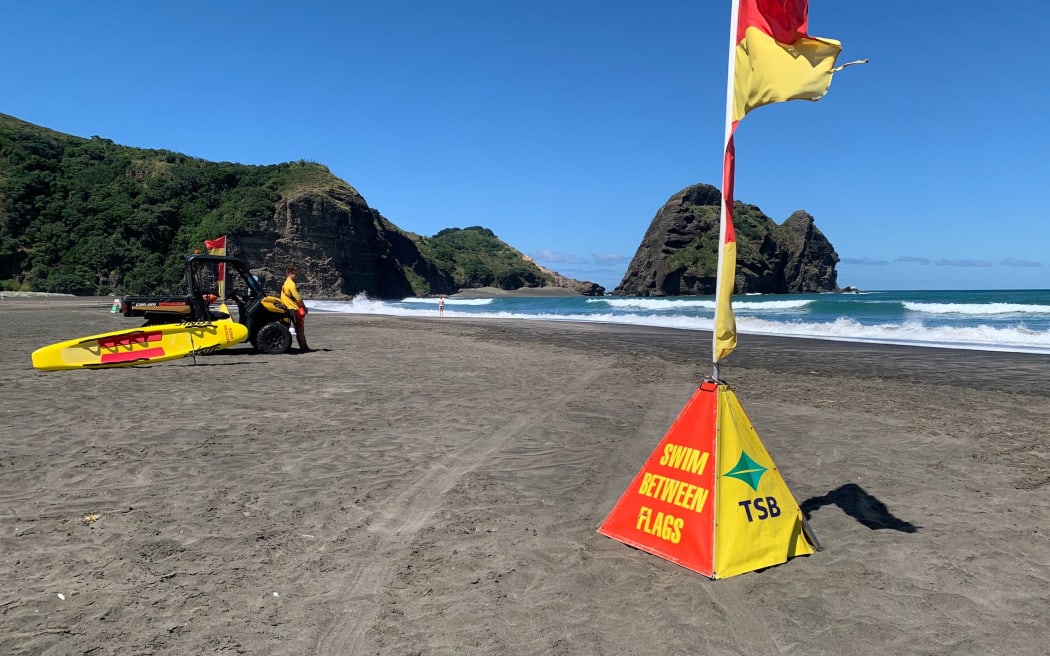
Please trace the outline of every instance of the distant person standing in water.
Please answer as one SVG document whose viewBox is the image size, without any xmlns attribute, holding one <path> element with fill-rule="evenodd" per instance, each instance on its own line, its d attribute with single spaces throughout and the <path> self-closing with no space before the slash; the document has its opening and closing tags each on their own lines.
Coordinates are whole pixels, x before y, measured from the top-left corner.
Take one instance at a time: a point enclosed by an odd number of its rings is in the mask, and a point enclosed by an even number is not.
<svg viewBox="0 0 1050 656">
<path fill-rule="evenodd" d="M 287 268 L 287 277 L 282 286 L 281 295 L 281 302 L 285 307 L 293 312 L 297 342 L 301 353 L 311 351 L 307 344 L 304 322 L 305 317 L 308 312 L 306 305 L 299 293 L 295 282 L 297 275 L 297 269 L 294 265 Z"/>
<path fill-rule="evenodd" d="M 442 295 L 440 298 L 439 296 L 438 306 L 439 316 L 443 316 L 444 308 L 444 299 Z"/>
</svg>

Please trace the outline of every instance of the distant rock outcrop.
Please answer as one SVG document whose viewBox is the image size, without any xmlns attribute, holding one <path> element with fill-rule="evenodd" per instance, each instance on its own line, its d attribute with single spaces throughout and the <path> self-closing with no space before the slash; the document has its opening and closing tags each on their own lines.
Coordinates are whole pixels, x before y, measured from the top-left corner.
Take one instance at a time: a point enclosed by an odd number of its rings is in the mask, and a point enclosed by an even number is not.
<svg viewBox="0 0 1050 656">
<path fill-rule="evenodd" d="M 525 259 L 539 268 L 542 272 L 551 276 L 552 280 L 551 286 L 570 290 L 584 296 L 602 296 L 606 292 L 604 287 L 593 282 L 578 280 L 566 277 L 543 266 L 526 256 Z"/>
<path fill-rule="evenodd" d="M 708 295 L 715 293 L 721 195 L 717 188 L 703 183 L 687 188 L 671 197 L 653 219 L 615 294 L 641 296 Z M 779 226 L 757 208 L 737 201 L 734 208 L 737 249 L 737 270 L 734 293 L 795 293 L 837 291 L 837 274 L 835 268 L 839 258 L 832 245 L 816 226 L 812 216 L 800 209 Z"/>
</svg>

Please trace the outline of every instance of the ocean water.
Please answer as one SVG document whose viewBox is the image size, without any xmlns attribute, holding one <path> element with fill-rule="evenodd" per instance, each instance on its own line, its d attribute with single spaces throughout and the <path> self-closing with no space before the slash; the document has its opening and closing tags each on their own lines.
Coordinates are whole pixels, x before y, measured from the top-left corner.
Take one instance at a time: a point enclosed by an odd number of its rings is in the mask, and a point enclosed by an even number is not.
<svg viewBox="0 0 1050 656">
<path fill-rule="evenodd" d="M 934 347 L 1050 354 L 1050 290 L 981 290 L 975 291 L 876 291 L 853 294 L 756 295 L 734 296 L 733 304 L 739 335 L 756 334 Z M 710 331 L 713 323 L 714 305 L 713 297 L 575 297 L 445 298 L 444 317 L 496 318 L 526 320 L 557 320 L 627 324 Z M 379 301 L 360 296 L 348 302 L 310 301 L 311 310 L 341 313 L 436 317 L 438 298 L 409 298 L 398 301 Z"/>
</svg>

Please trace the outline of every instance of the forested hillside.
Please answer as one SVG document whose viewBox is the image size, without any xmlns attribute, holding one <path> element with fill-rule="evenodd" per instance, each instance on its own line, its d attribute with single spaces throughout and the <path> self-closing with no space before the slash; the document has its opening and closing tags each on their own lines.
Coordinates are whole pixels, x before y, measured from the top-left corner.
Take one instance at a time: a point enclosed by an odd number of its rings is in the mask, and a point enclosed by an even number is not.
<svg viewBox="0 0 1050 656">
<path fill-rule="evenodd" d="M 49 131 L 0 114 L 0 277 L 7 288 L 25 286 L 35 290 L 82 294 L 106 293 L 114 289 L 134 293 L 180 285 L 183 279 L 182 256 L 200 247 L 204 239 L 238 231 L 272 215 L 280 192 L 309 178 L 331 176 L 322 166 L 305 163 L 257 166 L 209 162 L 168 151 L 128 148 L 99 137 L 84 139 Z"/>
<path fill-rule="evenodd" d="M 271 277 L 292 261 L 307 269 L 305 292 L 325 295 L 453 293 L 460 288 L 492 285 L 508 289 L 553 285 L 553 278 L 484 227 L 450 228 L 430 238 L 405 232 L 367 205 L 357 192 L 322 165 L 303 161 L 263 166 L 211 162 L 170 151 L 121 146 L 101 137 L 84 138 L 58 133 L 0 113 L 0 284 L 2 288 L 84 295 L 176 291 L 184 285 L 183 256 L 203 247 L 203 240 L 228 235 L 236 253 L 251 256 L 250 265 L 268 268 Z"/>
</svg>

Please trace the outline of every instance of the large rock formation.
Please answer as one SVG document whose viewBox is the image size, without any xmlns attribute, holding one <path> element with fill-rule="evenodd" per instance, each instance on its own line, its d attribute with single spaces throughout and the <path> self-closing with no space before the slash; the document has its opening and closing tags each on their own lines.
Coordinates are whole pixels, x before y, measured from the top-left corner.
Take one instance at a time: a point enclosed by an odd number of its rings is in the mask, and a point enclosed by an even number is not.
<svg viewBox="0 0 1050 656">
<path fill-rule="evenodd" d="M 421 294 L 452 294 L 468 287 L 421 250 L 421 245 L 433 240 L 404 232 L 368 205 L 363 197 L 350 185 L 334 178 L 324 187 L 297 191 L 278 201 L 272 218 L 231 237 L 234 253 L 244 257 L 268 289 L 276 290 L 284 279 L 286 266 L 293 263 L 300 269 L 299 289 L 306 295 L 316 298 L 345 298 L 364 293 L 373 298 L 401 298 Z M 562 288 L 584 295 L 602 295 L 605 289 L 595 284 L 564 277 L 539 265 L 492 236 L 492 240 L 516 258 L 529 273 L 530 285 Z M 505 282 L 505 289 L 518 289 L 522 283 L 513 280 Z"/>
<path fill-rule="evenodd" d="M 453 293 L 452 285 L 423 257 L 410 237 L 369 207 L 362 196 L 351 186 L 340 181 L 325 189 L 300 191 L 277 202 L 273 217 L 245 233 L 234 236 L 231 241 L 268 287 L 273 288 L 283 282 L 285 266 L 293 263 L 300 269 L 302 281 L 299 286 L 303 293 L 316 298 L 352 297 L 362 292 L 376 298 L 399 298 L 415 294 L 409 276 L 413 274 L 427 281 L 433 293 Z"/>
<path fill-rule="evenodd" d="M 643 296 L 706 295 L 715 293 L 721 195 L 718 189 L 709 185 L 702 184 L 689 187 L 671 197 L 653 219 L 615 294 Z M 777 225 L 758 208 L 738 201 L 734 208 L 737 249 L 737 270 L 734 293 L 794 293 L 836 291 L 837 287 L 836 265 L 839 258 L 833 247 L 816 226 L 812 216 L 801 210 L 794 213 L 781 225 Z"/>
</svg>

